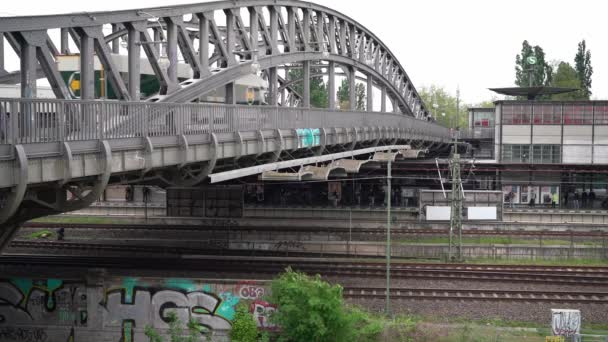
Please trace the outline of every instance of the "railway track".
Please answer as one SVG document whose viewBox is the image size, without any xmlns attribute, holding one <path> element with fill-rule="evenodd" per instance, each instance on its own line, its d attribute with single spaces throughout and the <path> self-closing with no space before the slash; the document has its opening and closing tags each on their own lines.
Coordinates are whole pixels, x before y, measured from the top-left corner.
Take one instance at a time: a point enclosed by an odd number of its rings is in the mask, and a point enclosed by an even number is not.
<svg viewBox="0 0 608 342">
<path fill-rule="evenodd" d="M 571 303 L 584 304 L 608 304 L 608 292 L 601 292 L 593 291 L 589 292 L 551 291 L 498 290 L 472 289 L 444 289 L 422 288 L 390 288 L 390 299 L 436 300 L 481 301 L 535 302 Z M 344 297 L 362 299 L 360 298 L 384 299 L 386 296 L 386 288 L 362 287 L 345 287 L 343 291 Z"/>
<path fill-rule="evenodd" d="M 0 262 L 35 264 L 40 259 L 44 262 L 55 262 L 61 265 L 85 267 L 134 268 L 161 268 L 166 266 L 170 269 L 180 268 L 222 273 L 226 272 L 276 275 L 289 266 L 297 270 L 311 274 L 320 274 L 326 276 L 366 278 L 382 278 L 386 275 L 384 263 L 371 261 L 355 261 L 344 259 L 339 261 L 297 257 L 256 257 L 233 254 L 232 256 L 200 255 L 189 257 L 159 258 L 131 258 L 127 260 L 120 258 L 117 264 L 114 258 L 93 257 L 75 258 L 56 256 L 28 256 L 11 255 L 0 258 Z M 459 280 L 464 281 L 500 282 L 547 284 L 608 286 L 608 267 L 524 266 L 432 264 L 395 262 L 391 267 L 391 277 L 403 279 L 427 279 L 447 281 Z M 58 243 L 66 246 L 70 244 Z"/>
<path fill-rule="evenodd" d="M 356 228 L 330 227 L 305 227 L 289 226 L 281 227 L 259 226 L 239 226 L 237 222 L 228 221 L 211 226 L 187 225 L 153 225 L 131 224 L 77 224 L 55 223 L 26 223 L 23 228 L 47 229 L 84 230 L 126 230 L 143 231 L 147 230 L 154 231 L 219 231 L 244 232 L 267 232 L 322 233 L 350 233 L 376 235 L 385 235 L 386 231 L 384 228 Z M 464 229 L 462 235 L 471 236 L 497 236 L 547 238 L 608 238 L 608 232 L 598 231 L 558 231 L 496 230 Z M 427 236 L 447 236 L 448 229 L 392 228 L 392 235 Z"/>
</svg>

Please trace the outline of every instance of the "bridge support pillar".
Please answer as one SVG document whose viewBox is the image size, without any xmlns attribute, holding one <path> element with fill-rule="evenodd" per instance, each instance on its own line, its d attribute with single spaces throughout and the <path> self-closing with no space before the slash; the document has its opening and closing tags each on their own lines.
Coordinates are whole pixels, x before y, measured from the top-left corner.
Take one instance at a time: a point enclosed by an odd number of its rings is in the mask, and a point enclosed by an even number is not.
<svg viewBox="0 0 608 342">
<path fill-rule="evenodd" d="M 201 78 L 204 76 L 209 75 L 209 19 L 204 15 L 198 16 L 199 22 L 199 60 L 201 67 Z"/>
<path fill-rule="evenodd" d="M 386 87 L 383 86 L 381 89 L 381 112 L 386 112 Z"/>
<path fill-rule="evenodd" d="M 4 58 L 4 39 L 3 35 L 0 35 L 0 73 L 4 72 L 5 61 Z"/>
<path fill-rule="evenodd" d="M 115 38 L 117 39 L 112 40 L 111 49 L 113 54 L 119 54 L 120 50 L 120 38 Z M 68 46 L 67 35 L 68 32 L 66 28 L 65 31 L 66 33 L 64 41 L 63 33 L 62 34 L 62 41 L 61 39 L 62 47 L 62 53 L 66 53 L 63 50 L 64 43 L 65 41 L 66 47 Z M 112 29 L 112 33 L 119 31 L 119 24 L 113 24 L 111 25 Z M 63 31 L 65 29 L 62 29 L 62 33 Z"/>
<path fill-rule="evenodd" d="M 275 106 L 278 105 L 278 74 L 277 69 L 278 68 L 274 67 L 269 69 L 269 105 Z"/>
<path fill-rule="evenodd" d="M 336 108 L 336 100 L 335 77 L 335 62 L 331 61 L 330 60 L 328 67 L 328 105 L 330 110 L 335 110 Z"/>
<path fill-rule="evenodd" d="M 132 25 L 128 25 L 128 69 L 129 73 L 128 80 L 129 94 L 131 101 L 139 101 L 140 97 L 140 52 L 141 50 L 139 45 L 140 39 L 140 32 Z"/>
<path fill-rule="evenodd" d="M 88 33 L 83 31 L 80 40 L 80 78 L 81 88 L 80 93 L 81 99 L 93 99 L 95 94 L 94 69 L 94 45 L 93 38 Z"/>
<path fill-rule="evenodd" d="M 68 29 L 66 28 L 61 28 L 60 31 L 60 53 L 63 54 L 69 54 L 70 52 L 69 48 L 68 33 Z M 119 46 L 114 43 L 113 42 L 113 47 L 114 45 Z M 114 28 L 114 25 L 111 26 Z"/>
<path fill-rule="evenodd" d="M 236 104 L 236 100 L 234 92 L 234 82 L 232 82 L 225 85 L 225 104 Z"/>
<path fill-rule="evenodd" d="M 177 43 L 178 29 L 176 24 L 174 20 L 165 20 L 167 28 L 167 56 L 169 60 L 169 65 L 167 69 L 167 74 L 170 83 L 178 84 L 178 75 L 177 70 L 178 66 Z"/>
<path fill-rule="evenodd" d="M 373 110 L 373 77 L 370 75 L 368 75 L 367 80 L 367 108 L 366 108 L 368 112 L 372 112 Z"/>
<path fill-rule="evenodd" d="M 310 108 L 310 62 L 308 61 L 304 61 L 302 65 L 303 69 L 303 101 L 302 106 L 306 108 Z"/>
<path fill-rule="evenodd" d="M 353 67 L 348 67 L 348 71 L 349 91 L 349 109 L 351 110 L 355 110 L 357 109 L 356 98 L 356 69 Z"/>
<path fill-rule="evenodd" d="M 36 72 L 37 66 L 36 51 L 36 47 L 30 44 L 24 39 L 21 45 L 20 63 L 21 77 L 21 98 L 36 98 L 37 88 L 36 84 L 37 78 Z"/>
</svg>

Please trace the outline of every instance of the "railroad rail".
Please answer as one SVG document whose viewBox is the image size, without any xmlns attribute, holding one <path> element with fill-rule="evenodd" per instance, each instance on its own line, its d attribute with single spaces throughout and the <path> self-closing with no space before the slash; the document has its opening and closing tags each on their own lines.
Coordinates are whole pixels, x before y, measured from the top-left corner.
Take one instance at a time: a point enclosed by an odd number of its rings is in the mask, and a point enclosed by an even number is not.
<svg viewBox="0 0 608 342">
<path fill-rule="evenodd" d="M 596 291 L 586 292 L 556 291 L 512 290 L 459 289 L 421 288 L 390 288 L 390 295 L 392 299 L 439 300 L 493 301 L 544 302 L 574 303 L 581 304 L 585 303 L 602 304 L 608 304 L 608 292 L 600 292 Z M 374 287 L 345 287 L 343 293 L 346 298 L 386 298 L 386 289 Z"/>
<path fill-rule="evenodd" d="M 195 257 L 165 258 L 138 258 L 128 261 L 122 260 L 114 264 L 116 258 L 84 257 L 85 263 L 81 262 L 80 258 L 73 260 L 65 256 L 40 256 L 10 255 L 0 258 L 0 262 L 23 263 L 51 260 L 63 265 L 88 266 L 118 268 L 161 268 L 166 266 L 172 269 L 178 264 L 185 269 L 193 269 L 214 272 L 231 272 L 265 274 L 278 274 L 288 266 L 306 273 L 326 276 L 374 278 L 382 278 L 386 275 L 384 263 L 370 261 L 334 260 L 329 261 L 309 258 L 245 257 L 231 251 L 231 256 L 199 255 Z M 471 265 L 408 263 L 395 262 L 391 267 L 391 277 L 405 279 L 418 279 L 479 281 L 552 284 L 571 285 L 608 285 L 608 267 L 528 266 L 486 265 Z M 69 249 L 72 243 L 59 243 Z M 274 253 L 264 253 L 270 256 Z"/>
<path fill-rule="evenodd" d="M 258 226 L 242 226 L 228 220 L 224 223 L 211 225 L 167 225 L 155 224 L 151 225 L 145 224 L 97 224 L 75 223 L 44 223 L 32 222 L 24 224 L 22 228 L 55 229 L 63 228 L 68 230 L 79 229 L 130 230 L 173 231 L 229 230 L 233 232 L 240 231 L 284 232 L 329 233 L 349 233 L 349 228 L 339 227 L 306 227 L 290 226 L 280 227 L 262 225 Z M 547 238 L 556 237 L 569 238 L 573 237 L 608 238 L 608 232 L 598 231 L 570 231 L 508 230 L 496 230 L 464 229 L 462 234 L 472 236 L 501 236 Z M 391 228 L 392 235 L 447 236 L 449 229 Z M 360 234 L 383 235 L 387 232 L 385 228 L 361 228 L 353 227 L 350 232 Z"/>
</svg>

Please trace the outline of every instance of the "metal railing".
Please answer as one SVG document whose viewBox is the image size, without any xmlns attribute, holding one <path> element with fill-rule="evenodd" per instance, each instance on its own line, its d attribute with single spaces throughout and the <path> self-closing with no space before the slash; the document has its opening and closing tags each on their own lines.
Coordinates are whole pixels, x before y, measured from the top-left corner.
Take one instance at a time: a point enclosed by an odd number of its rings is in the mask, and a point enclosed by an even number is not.
<svg viewBox="0 0 608 342">
<path fill-rule="evenodd" d="M 494 127 L 476 127 L 472 128 L 468 128 L 462 129 L 461 128 L 459 137 L 462 139 L 494 139 L 495 131 Z"/>
<path fill-rule="evenodd" d="M 16 144 L 111 139 L 152 136 L 189 135 L 211 133 L 221 133 L 251 130 L 346 127 L 397 127 L 419 134 L 436 137 L 449 137 L 449 130 L 442 126 L 400 114 L 371 112 L 351 112 L 317 109 L 211 104 L 198 104 L 130 102 L 118 101 L 34 99 L 0 99 L 0 144 Z"/>
</svg>

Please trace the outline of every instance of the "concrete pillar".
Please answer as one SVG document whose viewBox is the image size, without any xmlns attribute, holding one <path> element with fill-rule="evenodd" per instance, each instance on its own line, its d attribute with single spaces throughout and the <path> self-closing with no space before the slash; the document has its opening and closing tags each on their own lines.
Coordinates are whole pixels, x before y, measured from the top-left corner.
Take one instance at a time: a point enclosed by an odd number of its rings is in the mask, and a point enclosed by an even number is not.
<svg viewBox="0 0 608 342">
<path fill-rule="evenodd" d="M 167 75 L 170 83 L 178 84 L 178 77 L 177 72 L 178 68 L 177 43 L 177 26 L 173 20 L 166 20 L 167 32 L 167 56 L 170 63 L 167 70 Z"/>
<path fill-rule="evenodd" d="M 329 51 L 332 54 L 337 52 L 336 41 L 336 19 L 335 17 L 330 15 L 329 17 L 328 28 Z"/>
<path fill-rule="evenodd" d="M 249 7 L 250 21 L 250 43 L 252 51 L 254 51 L 258 49 L 258 41 L 259 37 L 258 28 L 258 16 L 257 9 L 254 7 Z M 258 52 L 252 52 L 251 58 L 253 59 L 253 54 Z"/>
<path fill-rule="evenodd" d="M 292 7 L 287 7 L 287 14 L 288 20 L 287 18 L 288 23 L 287 24 L 288 38 L 290 46 L 289 47 L 286 51 L 287 52 L 295 52 L 296 50 L 295 45 L 294 47 L 295 41 L 296 28 L 295 21 L 295 15 L 294 8 Z"/>
<path fill-rule="evenodd" d="M 94 45 L 93 38 L 84 33 L 80 38 L 81 43 L 80 52 L 80 79 L 81 87 L 80 91 L 81 99 L 93 99 L 95 95 L 94 66 Z"/>
<path fill-rule="evenodd" d="M 318 37 L 317 51 L 323 51 L 324 49 L 324 24 L 323 13 L 322 11 L 318 11 L 316 12 L 317 24 L 317 39 Z"/>
<path fill-rule="evenodd" d="M 336 97 L 335 74 L 335 62 L 331 61 L 330 60 L 328 67 L 328 106 L 330 110 L 335 110 L 336 108 Z"/>
<path fill-rule="evenodd" d="M 308 51 L 310 50 L 310 46 L 311 38 L 310 40 L 311 30 L 310 22 L 311 16 L 311 10 L 305 8 L 304 10 L 303 8 L 303 19 L 302 23 L 303 31 L 304 51 Z"/>
<path fill-rule="evenodd" d="M 60 53 L 65 55 L 70 53 L 69 49 L 68 30 L 67 28 L 61 28 L 60 31 Z"/>
<path fill-rule="evenodd" d="M 21 46 L 20 64 L 21 76 L 21 98 L 36 98 L 37 94 L 37 87 L 36 83 L 37 79 L 36 71 L 37 67 L 36 52 L 36 47 L 27 43 L 28 42 L 24 42 Z"/>
<path fill-rule="evenodd" d="M 269 19 L 270 21 L 269 25 L 270 33 L 269 31 L 270 37 L 270 45 L 274 50 L 278 45 L 278 15 L 276 7 L 270 5 L 269 10 L 269 15 L 270 15 Z"/>
<path fill-rule="evenodd" d="M 112 47 L 111 45 L 112 51 L 112 53 L 117 54 L 119 54 L 120 42 L 120 38 L 117 38 L 112 41 Z M 118 31 L 120 29 L 119 28 L 118 24 L 112 24 L 112 31 L 113 33 Z M 63 49 L 63 43 L 62 45 L 62 51 Z M 67 33 L 67 28 L 66 30 L 66 35 Z"/>
<path fill-rule="evenodd" d="M 129 95 L 132 101 L 139 101 L 140 97 L 140 55 L 141 49 L 139 44 L 140 40 L 140 32 L 133 27 L 132 25 L 128 25 L 128 69 Z"/>
<path fill-rule="evenodd" d="M 229 54 L 228 58 L 228 62 L 230 65 L 233 61 L 232 55 L 235 50 L 235 33 L 234 29 L 235 25 L 235 20 L 233 12 L 229 9 L 230 10 L 225 10 L 226 18 L 226 49 L 228 54 Z"/>
<path fill-rule="evenodd" d="M 368 75 L 367 80 L 367 111 L 372 113 L 373 109 L 373 79 L 371 75 Z"/>
<path fill-rule="evenodd" d="M 384 85 L 381 89 L 381 112 L 386 112 L 386 88 Z"/>
<path fill-rule="evenodd" d="M 236 100 L 234 86 L 234 82 L 226 84 L 225 89 L 225 104 L 232 104 L 232 105 L 236 104 Z"/>
<path fill-rule="evenodd" d="M 302 93 L 303 101 L 302 106 L 306 108 L 310 108 L 310 62 L 308 61 L 304 61 L 302 65 L 303 69 L 303 95 Z"/>
<path fill-rule="evenodd" d="M 201 67 L 201 77 L 209 74 L 209 20 L 206 15 L 199 16 L 199 60 Z"/>
<path fill-rule="evenodd" d="M 278 103 L 278 72 L 276 67 L 274 67 L 269 69 L 269 105 L 276 106 Z"/>
<path fill-rule="evenodd" d="M 348 67 L 348 71 L 349 91 L 349 109 L 352 110 L 356 110 L 356 69 L 353 67 Z"/>
</svg>

